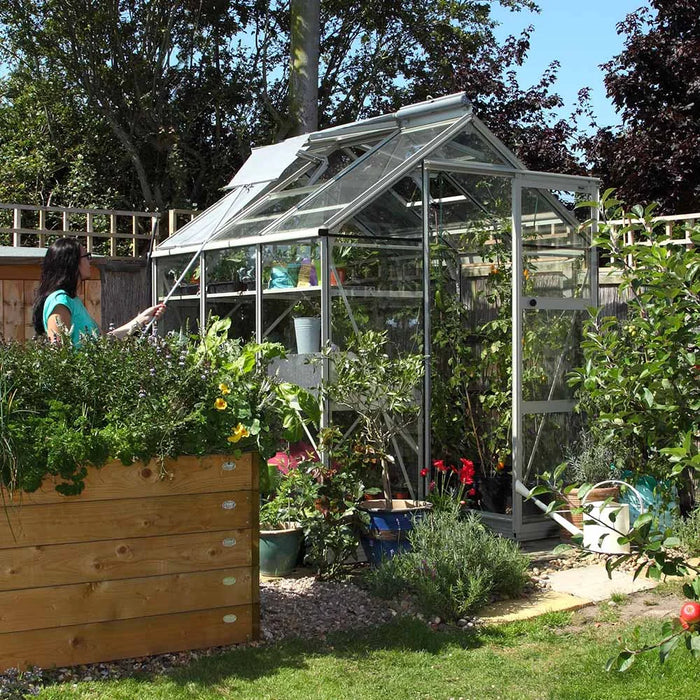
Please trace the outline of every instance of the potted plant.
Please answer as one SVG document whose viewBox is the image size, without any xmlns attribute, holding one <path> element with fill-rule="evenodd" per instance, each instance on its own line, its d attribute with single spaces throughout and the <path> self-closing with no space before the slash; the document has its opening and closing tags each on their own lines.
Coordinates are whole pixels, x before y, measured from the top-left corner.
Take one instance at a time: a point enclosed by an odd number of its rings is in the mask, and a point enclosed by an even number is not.
<svg viewBox="0 0 700 700">
<path fill-rule="evenodd" d="M 214 266 L 207 273 L 207 291 L 210 293 L 217 293 L 242 291 L 244 286 L 240 278 L 240 269 L 244 268 L 245 260 L 245 251 L 241 249 L 232 253 L 226 253 L 221 255 Z"/>
<path fill-rule="evenodd" d="M 181 283 L 177 291 L 182 295 L 195 295 L 199 293 L 200 279 L 200 267 L 198 265 L 192 269 Z M 184 265 L 180 266 L 176 266 L 168 270 L 167 275 L 170 280 L 173 286 L 180 277 L 184 269 Z"/>
<path fill-rule="evenodd" d="M 318 353 L 320 349 L 321 320 L 320 315 L 320 300 L 304 295 L 293 305 L 292 312 L 294 323 L 295 335 L 297 350 L 297 354 L 309 354 Z"/>
<path fill-rule="evenodd" d="M 296 564 L 303 539 L 303 522 L 306 518 L 313 502 L 312 497 L 313 485 L 305 472 L 295 468 L 278 477 L 273 495 L 260 507 L 260 574 L 267 576 L 286 576 L 292 572 Z"/>
<path fill-rule="evenodd" d="M 581 497 L 585 496 L 587 502 L 619 498 L 620 488 L 615 484 L 593 488 L 587 488 L 604 481 L 620 478 L 620 470 L 617 465 L 619 459 L 615 449 L 610 445 L 599 443 L 590 432 L 584 432 L 576 444 L 566 452 L 566 467 L 562 475 L 564 484 L 563 495 L 571 511 L 562 511 L 562 515 L 572 522 L 578 529 L 583 529 L 583 514 Z M 571 534 L 562 527 L 561 534 L 563 538 L 570 538 Z"/>
<path fill-rule="evenodd" d="M 376 564 L 383 558 L 407 547 L 406 534 L 412 527 L 413 517 L 428 511 L 432 505 L 428 502 L 393 498 L 390 480 L 390 468 L 395 460 L 391 452 L 394 439 L 418 417 L 420 408 L 417 392 L 423 373 L 423 356 L 416 354 L 392 355 L 385 332 L 368 331 L 352 339 L 346 351 L 325 350 L 325 355 L 332 362 L 334 381 L 324 383 L 323 392 L 339 409 L 346 408 L 356 413 L 361 436 L 367 448 L 373 451 L 380 464 L 383 498 L 363 502 L 360 507 L 370 514 L 370 529 L 362 539 L 369 562 Z"/>
</svg>

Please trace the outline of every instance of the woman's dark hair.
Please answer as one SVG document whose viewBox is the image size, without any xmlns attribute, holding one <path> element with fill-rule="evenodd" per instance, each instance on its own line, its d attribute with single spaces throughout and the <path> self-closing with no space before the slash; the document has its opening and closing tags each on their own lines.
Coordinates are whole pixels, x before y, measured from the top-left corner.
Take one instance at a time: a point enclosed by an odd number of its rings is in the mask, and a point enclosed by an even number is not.
<svg viewBox="0 0 700 700">
<path fill-rule="evenodd" d="M 37 334 L 41 335 L 46 333 L 43 318 L 43 311 L 46 298 L 53 292 L 60 289 L 64 291 L 72 298 L 76 296 L 79 279 L 79 268 L 81 256 L 81 247 L 77 239 L 71 238 L 61 238 L 54 242 L 48 249 L 42 265 L 41 278 L 34 305 L 32 319 L 34 328 Z"/>
</svg>

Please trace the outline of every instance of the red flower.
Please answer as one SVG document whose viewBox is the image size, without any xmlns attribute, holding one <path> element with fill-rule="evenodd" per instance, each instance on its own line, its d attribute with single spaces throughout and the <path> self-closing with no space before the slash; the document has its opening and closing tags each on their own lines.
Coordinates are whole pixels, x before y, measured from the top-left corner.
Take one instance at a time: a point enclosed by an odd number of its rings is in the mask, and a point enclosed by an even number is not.
<svg viewBox="0 0 700 700">
<path fill-rule="evenodd" d="M 475 471 L 474 465 L 472 461 L 465 458 L 459 458 L 462 464 L 462 468 L 460 469 L 459 474 L 460 483 L 467 485 L 473 484 Z"/>
<path fill-rule="evenodd" d="M 431 481 L 429 485 L 429 492 L 431 492 L 435 490 L 435 481 Z"/>
<path fill-rule="evenodd" d="M 434 462 L 433 460 L 433 465 L 438 471 L 442 472 L 446 472 L 448 469 L 445 465 L 443 460 L 435 460 Z"/>
<path fill-rule="evenodd" d="M 469 473 L 468 469 L 462 468 L 459 473 L 459 479 L 461 484 L 467 485 L 471 485 L 473 482 L 473 475 Z"/>
<path fill-rule="evenodd" d="M 476 491 L 475 488 L 471 488 L 468 492 L 468 494 L 471 498 L 472 497 L 476 495 Z"/>
<path fill-rule="evenodd" d="M 422 470 L 421 468 L 420 475 L 422 477 L 426 477 L 428 474 L 428 470 L 427 468 L 423 468 Z"/>
</svg>

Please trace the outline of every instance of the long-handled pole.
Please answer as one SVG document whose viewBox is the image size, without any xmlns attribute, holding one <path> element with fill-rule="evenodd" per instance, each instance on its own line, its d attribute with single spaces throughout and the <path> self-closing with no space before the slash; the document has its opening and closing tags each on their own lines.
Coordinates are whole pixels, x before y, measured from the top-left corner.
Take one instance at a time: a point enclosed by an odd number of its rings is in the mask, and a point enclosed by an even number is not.
<svg viewBox="0 0 700 700">
<path fill-rule="evenodd" d="M 220 226 L 235 204 L 240 194 L 248 186 L 244 186 L 239 190 L 238 194 L 234 197 L 217 222 L 212 228 L 211 234 L 203 240 L 201 244 L 181 274 L 163 300 L 162 304 L 166 305 L 201 254 L 205 246 L 211 241 L 218 231 Z M 147 335 L 149 331 L 157 319 L 153 316 L 144 329 L 143 334 Z"/>
</svg>

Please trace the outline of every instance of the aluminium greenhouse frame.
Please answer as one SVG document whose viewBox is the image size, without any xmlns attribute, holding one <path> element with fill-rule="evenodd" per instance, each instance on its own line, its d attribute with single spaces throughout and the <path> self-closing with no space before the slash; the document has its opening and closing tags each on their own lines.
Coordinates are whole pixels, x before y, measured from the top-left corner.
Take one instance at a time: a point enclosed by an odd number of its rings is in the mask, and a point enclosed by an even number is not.
<svg viewBox="0 0 700 700">
<path fill-rule="evenodd" d="M 595 202 L 599 187 L 597 179 L 529 171 L 475 116 L 465 95 L 461 93 L 402 108 L 398 112 L 287 140 L 281 144 L 256 149 L 231 182 L 228 194 L 158 247 L 153 256 L 154 302 L 172 294 L 170 306 L 188 308 L 189 318 L 203 327 L 212 305 L 237 307 L 254 304 L 254 338 L 261 343 L 271 332 L 264 310 L 274 298 L 286 300 L 290 310 L 299 294 L 320 299 L 322 345 L 334 341 L 332 326 L 333 301 L 339 299 L 339 308 L 346 310 L 355 333 L 359 329 L 350 307 L 359 299 L 387 305 L 383 318 L 388 323 L 394 305 L 408 304 L 418 315 L 426 367 L 422 399 L 423 407 L 417 440 L 405 439 L 417 461 L 406 465 L 398 449 L 402 470 L 413 496 L 424 496 L 424 484 L 418 477 L 419 468 L 430 466 L 431 324 L 430 246 L 439 233 L 431 213 L 470 204 L 488 210 L 468 184 L 475 178 L 510 184 L 510 213 L 512 270 L 518 270 L 526 257 L 540 261 L 543 268 L 567 267 L 541 276 L 556 279 L 562 291 L 525 289 L 518 274 L 512 274 L 512 345 L 512 513 L 485 515 L 491 524 L 505 534 L 524 540 L 545 536 L 552 526 L 540 517 L 528 518 L 513 484 L 531 469 L 547 416 L 570 414 L 573 400 L 554 396 L 565 368 L 563 351 L 556 364 L 549 392 L 536 397 L 523 395 L 523 323 L 538 311 L 564 319 L 597 304 L 597 271 L 594 250 L 577 239 L 578 220 L 554 192 L 564 191 Z M 338 252 L 347 241 L 377 256 L 388 256 L 389 270 L 396 259 L 413 275 L 409 287 L 405 277 L 393 288 L 380 276 L 375 287 L 353 287 L 340 281 Z M 270 271 L 265 252 L 293 245 L 319 252 L 317 285 L 278 289 L 267 287 Z M 255 288 L 215 294 L 208 293 L 208 265 L 215 256 L 230 251 L 252 251 L 250 277 L 255 279 Z M 185 260 L 197 256 L 199 294 L 175 294 L 164 281 L 165 270 L 173 259 Z M 522 425 L 536 415 L 537 432 L 529 457 L 524 450 Z M 431 178 L 442 177 L 455 187 L 453 196 L 441 198 L 431 191 Z M 307 378 L 311 384 L 329 376 L 328 359 L 322 362 L 320 372 Z M 288 310 L 271 324 L 278 329 L 284 324 Z M 330 406 L 323 406 L 324 425 L 330 420 Z M 373 209 L 383 215 L 376 219 L 364 215 Z M 536 200 L 534 212 L 522 212 Z M 541 222 L 543 206 L 549 219 Z M 303 374 L 297 362 L 292 372 Z M 455 229 L 460 229 L 459 216 L 455 216 Z"/>
</svg>

